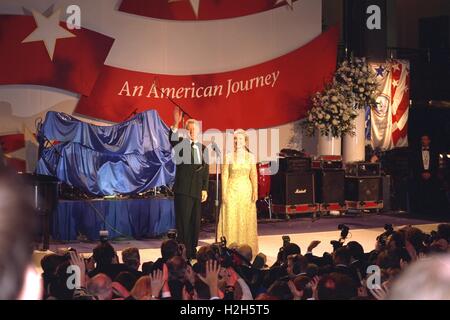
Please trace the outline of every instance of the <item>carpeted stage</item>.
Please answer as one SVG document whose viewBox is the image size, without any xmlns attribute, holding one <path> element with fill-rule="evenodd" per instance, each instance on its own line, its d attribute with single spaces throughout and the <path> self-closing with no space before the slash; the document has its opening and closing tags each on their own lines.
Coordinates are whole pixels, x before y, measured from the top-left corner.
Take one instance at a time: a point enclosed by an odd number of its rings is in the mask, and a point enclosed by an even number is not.
<svg viewBox="0 0 450 320">
<path fill-rule="evenodd" d="M 361 243 L 366 251 L 374 249 L 376 237 L 383 232 L 384 224 L 391 224 L 396 228 L 407 225 L 419 226 L 423 231 L 428 232 L 436 229 L 437 225 L 447 219 L 414 218 L 406 214 L 386 213 L 382 214 L 347 215 L 339 217 L 325 217 L 315 221 L 309 216 L 302 216 L 286 221 L 260 221 L 258 226 L 260 251 L 266 254 L 269 265 L 275 261 L 278 251 L 282 244 L 281 235 L 289 235 L 292 242 L 299 244 L 304 253 L 308 245 L 313 240 L 319 240 L 323 242 L 313 252 L 320 255 L 325 251 L 330 252 L 332 248 L 330 241 L 339 239 L 340 232 L 337 228 L 338 224 L 345 224 L 350 227 L 350 233 L 347 241 L 355 240 Z M 131 246 L 139 248 L 142 262 L 157 260 L 160 255 L 160 246 L 162 239 L 112 241 L 113 246 L 119 251 Z M 50 251 L 55 251 L 59 248 L 74 247 L 81 253 L 90 254 L 97 243 L 91 242 L 69 241 L 71 242 L 52 241 Z M 205 244 L 214 242 L 214 226 L 210 224 L 204 224 L 200 236 L 200 246 Z M 35 259 L 37 267 L 44 252 L 35 252 Z"/>
</svg>

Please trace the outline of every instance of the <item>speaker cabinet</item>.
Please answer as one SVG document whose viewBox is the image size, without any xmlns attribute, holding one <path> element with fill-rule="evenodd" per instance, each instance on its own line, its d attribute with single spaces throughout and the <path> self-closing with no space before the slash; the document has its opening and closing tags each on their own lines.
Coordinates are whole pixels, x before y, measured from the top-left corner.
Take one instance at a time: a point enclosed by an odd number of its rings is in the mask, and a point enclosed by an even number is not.
<svg viewBox="0 0 450 320">
<path fill-rule="evenodd" d="M 333 203 L 344 204 L 345 202 L 345 170 L 315 170 L 315 188 L 316 202 L 323 204 L 329 204 Z"/>
<path fill-rule="evenodd" d="M 380 201 L 381 199 L 380 191 L 381 179 L 380 177 L 372 177 L 360 178 L 346 177 L 345 182 L 345 196 L 346 200 L 351 201 L 366 201 L 364 202 L 373 201 Z"/>
<path fill-rule="evenodd" d="M 310 204 L 315 203 L 315 199 L 314 176 L 312 172 L 286 173 L 280 172 L 271 178 L 271 188 L 273 203 L 279 205 L 287 205 Z"/>
</svg>

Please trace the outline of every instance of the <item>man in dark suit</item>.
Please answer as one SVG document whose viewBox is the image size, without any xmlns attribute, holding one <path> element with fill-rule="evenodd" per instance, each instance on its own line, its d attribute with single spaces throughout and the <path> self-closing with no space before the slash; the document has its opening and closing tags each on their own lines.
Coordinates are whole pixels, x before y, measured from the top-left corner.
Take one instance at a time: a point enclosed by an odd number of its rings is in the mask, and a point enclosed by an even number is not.
<svg viewBox="0 0 450 320">
<path fill-rule="evenodd" d="M 436 185 L 437 181 L 437 172 L 439 163 L 439 159 L 437 153 L 435 153 L 431 146 L 431 138 L 426 134 L 421 137 L 421 146 L 414 156 L 412 170 L 413 168 L 413 178 L 415 186 L 415 193 L 413 201 L 413 212 L 421 214 L 436 214 L 435 209 L 436 195 L 437 189 Z"/>
<path fill-rule="evenodd" d="M 209 167 L 208 155 L 205 146 L 198 142 L 199 125 L 197 121 L 192 119 L 188 120 L 185 127 L 188 133 L 188 137 L 183 138 L 179 135 L 178 128 L 182 118 L 182 112 L 177 108 L 174 109 L 174 125 L 171 127 L 169 139 L 175 152 L 176 174 L 173 190 L 175 195 L 174 203 L 175 201 L 176 224 L 178 235 L 178 241 L 184 244 L 186 248 L 186 255 L 189 260 L 195 257 L 199 234 L 201 218 L 201 203 L 207 201 L 207 194 L 209 178 Z"/>
</svg>

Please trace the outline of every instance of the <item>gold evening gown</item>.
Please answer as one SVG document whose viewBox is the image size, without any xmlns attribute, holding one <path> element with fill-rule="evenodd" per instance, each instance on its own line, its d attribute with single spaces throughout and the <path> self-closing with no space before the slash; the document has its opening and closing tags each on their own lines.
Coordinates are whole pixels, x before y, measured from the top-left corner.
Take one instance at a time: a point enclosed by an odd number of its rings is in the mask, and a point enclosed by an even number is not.
<svg viewBox="0 0 450 320">
<path fill-rule="evenodd" d="M 218 230 L 219 240 L 222 235 L 226 237 L 228 245 L 235 244 L 239 245 L 246 244 L 252 248 L 253 256 L 258 254 L 257 216 L 256 203 L 252 201 L 252 193 L 257 194 L 257 171 L 255 157 L 250 153 L 246 151 L 242 151 L 237 157 L 236 154 L 227 154 L 222 169 L 222 199 L 226 198 L 226 202 L 222 201 L 219 220 Z"/>
</svg>

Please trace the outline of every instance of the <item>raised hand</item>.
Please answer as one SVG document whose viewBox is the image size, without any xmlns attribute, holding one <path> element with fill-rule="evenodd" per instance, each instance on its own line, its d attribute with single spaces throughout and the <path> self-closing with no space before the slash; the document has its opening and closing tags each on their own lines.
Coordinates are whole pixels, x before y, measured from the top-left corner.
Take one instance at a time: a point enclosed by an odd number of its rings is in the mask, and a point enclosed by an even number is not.
<svg viewBox="0 0 450 320">
<path fill-rule="evenodd" d="M 316 248 L 321 242 L 322 241 L 314 240 L 316 241 L 312 241 L 309 245 L 307 249 L 307 252 L 312 252 L 312 250 Z"/>
<path fill-rule="evenodd" d="M 302 291 L 299 291 L 296 287 L 293 281 L 291 280 L 289 280 L 288 283 L 289 288 L 294 298 L 294 300 L 299 300 L 301 299 L 303 295 Z"/>
<path fill-rule="evenodd" d="M 165 283 L 163 273 L 164 272 L 159 269 L 155 270 L 154 270 L 152 274 L 150 276 L 151 288 L 152 296 L 155 297 L 159 297 L 161 291 Z"/>
<path fill-rule="evenodd" d="M 173 113 L 174 119 L 174 127 L 177 128 L 182 120 L 183 114 L 183 112 L 176 106 L 175 105 Z"/>
<path fill-rule="evenodd" d="M 315 276 L 311 281 L 310 283 L 310 287 L 311 287 L 314 299 L 318 300 L 317 291 L 318 284 L 320 280 L 320 278 L 319 276 Z"/>
<path fill-rule="evenodd" d="M 206 263 L 206 273 L 204 278 L 202 275 L 198 275 L 201 280 L 210 287 L 210 296 L 213 297 L 217 297 L 219 294 L 218 285 L 219 273 L 221 269 L 219 263 L 216 261 L 212 260 L 208 260 Z"/>
<path fill-rule="evenodd" d="M 387 286 L 384 282 L 379 289 L 369 289 L 373 297 L 378 300 L 386 300 L 389 291 Z"/>
</svg>

